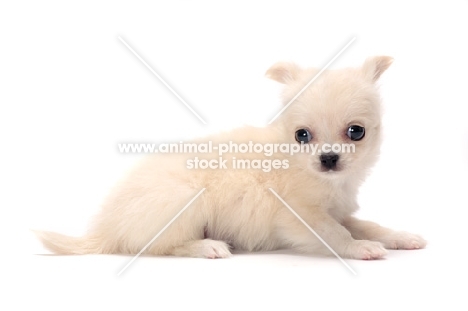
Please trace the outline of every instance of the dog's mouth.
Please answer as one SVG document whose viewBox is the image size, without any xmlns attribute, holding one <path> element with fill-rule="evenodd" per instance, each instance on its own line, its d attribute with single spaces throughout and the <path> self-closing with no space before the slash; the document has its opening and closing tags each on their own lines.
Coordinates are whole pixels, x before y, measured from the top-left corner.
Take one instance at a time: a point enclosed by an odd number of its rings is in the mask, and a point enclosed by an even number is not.
<svg viewBox="0 0 468 311">
<path fill-rule="evenodd" d="M 331 177 L 341 175 L 344 170 L 345 172 L 345 167 L 343 164 L 339 164 L 336 166 L 332 168 L 329 168 L 325 167 L 319 163 L 315 163 L 313 166 L 314 170 L 319 174 L 322 176 Z"/>
<path fill-rule="evenodd" d="M 337 167 L 331 169 L 327 168 L 324 168 L 322 165 L 319 170 L 321 172 L 327 174 L 332 174 L 337 173 L 341 171 L 342 171 L 342 170 L 341 166 L 337 166 Z"/>
</svg>

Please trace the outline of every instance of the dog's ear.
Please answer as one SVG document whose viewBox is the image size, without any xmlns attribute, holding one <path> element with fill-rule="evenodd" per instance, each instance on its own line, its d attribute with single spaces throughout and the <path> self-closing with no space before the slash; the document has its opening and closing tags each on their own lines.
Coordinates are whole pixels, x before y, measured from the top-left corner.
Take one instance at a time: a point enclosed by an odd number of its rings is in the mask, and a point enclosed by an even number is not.
<svg viewBox="0 0 468 311">
<path fill-rule="evenodd" d="M 281 83 L 286 84 L 295 80 L 296 80 L 301 70 L 299 66 L 293 63 L 285 62 L 278 62 L 269 68 L 266 73 L 266 76 L 271 79 Z"/>
<path fill-rule="evenodd" d="M 392 64 L 393 60 L 393 58 L 388 56 L 377 56 L 373 57 L 367 58 L 363 65 L 363 70 L 365 75 L 374 82 L 378 80 L 382 73 Z"/>
</svg>

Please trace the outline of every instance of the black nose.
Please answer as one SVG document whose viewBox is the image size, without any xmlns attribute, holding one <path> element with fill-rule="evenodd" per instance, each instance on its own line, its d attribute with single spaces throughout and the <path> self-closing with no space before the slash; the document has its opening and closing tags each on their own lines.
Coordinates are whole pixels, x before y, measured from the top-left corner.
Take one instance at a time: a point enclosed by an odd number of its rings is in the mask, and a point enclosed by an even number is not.
<svg viewBox="0 0 468 311">
<path fill-rule="evenodd" d="M 328 169 L 334 169 L 336 166 L 339 159 L 339 155 L 335 154 L 322 154 L 320 157 L 320 159 L 322 167 L 324 167 Z"/>
</svg>

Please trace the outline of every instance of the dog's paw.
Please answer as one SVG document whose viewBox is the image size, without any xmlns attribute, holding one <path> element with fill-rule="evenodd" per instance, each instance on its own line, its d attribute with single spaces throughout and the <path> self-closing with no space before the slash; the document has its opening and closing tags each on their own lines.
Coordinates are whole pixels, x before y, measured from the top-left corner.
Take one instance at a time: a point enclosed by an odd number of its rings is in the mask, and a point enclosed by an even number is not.
<svg viewBox="0 0 468 311">
<path fill-rule="evenodd" d="M 408 250 L 415 249 L 420 249 L 425 247 L 427 243 L 421 236 L 405 232 L 395 232 L 378 240 L 388 249 L 404 249 Z"/>
<path fill-rule="evenodd" d="M 231 256 L 230 247 L 226 242 L 214 240 L 206 239 L 201 241 L 200 240 L 201 244 L 200 247 L 198 251 L 199 251 L 198 257 L 201 257 L 211 259 L 222 258 L 226 258 Z"/>
<path fill-rule="evenodd" d="M 228 244 L 222 241 L 207 239 L 197 240 L 189 241 L 173 249 L 170 254 L 175 256 L 190 257 L 207 258 L 211 259 L 220 258 L 226 258 L 231 256 L 230 247 Z"/>
<path fill-rule="evenodd" d="M 377 242 L 365 240 L 356 240 L 347 246 L 346 251 L 344 255 L 349 258 L 355 259 L 368 260 L 380 259 L 384 257 L 388 252 L 380 242 Z"/>
</svg>

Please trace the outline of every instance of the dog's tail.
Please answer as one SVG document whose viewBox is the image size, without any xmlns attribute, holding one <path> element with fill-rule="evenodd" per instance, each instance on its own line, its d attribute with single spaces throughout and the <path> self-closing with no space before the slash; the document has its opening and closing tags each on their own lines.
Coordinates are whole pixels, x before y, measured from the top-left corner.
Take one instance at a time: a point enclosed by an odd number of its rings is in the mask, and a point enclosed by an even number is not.
<svg viewBox="0 0 468 311">
<path fill-rule="evenodd" d="M 101 247 L 96 239 L 85 237 L 72 237 L 57 233 L 53 232 L 41 231 L 37 231 L 33 230 L 33 231 L 46 248 L 54 253 L 59 254 L 83 254 L 102 253 Z"/>
</svg>

